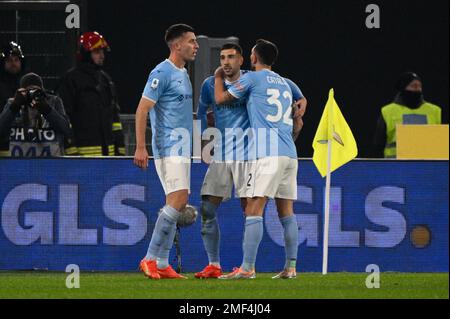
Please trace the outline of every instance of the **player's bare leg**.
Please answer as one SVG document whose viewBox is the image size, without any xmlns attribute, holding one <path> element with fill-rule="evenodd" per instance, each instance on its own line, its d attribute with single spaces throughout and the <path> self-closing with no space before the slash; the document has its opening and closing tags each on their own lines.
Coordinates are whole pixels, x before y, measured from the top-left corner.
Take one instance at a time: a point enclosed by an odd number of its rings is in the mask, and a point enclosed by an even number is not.
<svg viewBox="0 0 450 319">
<path fill-rule="evenodd" d="M 180 212 L 185 208 L 188 202 L 189 196 L 188 190 L 185 189 L 183 190 L 176 191 L 171 193 L 166 196 L 166 205 L 168 205 Z"/>
<path fill-rule="evenodd" d="M 246 208 L 247 204 L 247 198 L 241 198 L 240 200 L 242 211 L 245 213 Z"/>
<path fill-rule="evenodd" d="M 276 198 L 275 200 L 277 207 L 278 215 L 281 223 L 284 229 L 284 238 L 285 244 L 286 262 L 283 271 L 271 278 L 276 279 L 280 278 L 283 279 L 290 279 L 296 277 L 296 262 L 297 258 L 298 236 L 298 227 L 297 223 L 296 218 L 293 211 L 293 201 L 286 199 Z"/>
</svg>

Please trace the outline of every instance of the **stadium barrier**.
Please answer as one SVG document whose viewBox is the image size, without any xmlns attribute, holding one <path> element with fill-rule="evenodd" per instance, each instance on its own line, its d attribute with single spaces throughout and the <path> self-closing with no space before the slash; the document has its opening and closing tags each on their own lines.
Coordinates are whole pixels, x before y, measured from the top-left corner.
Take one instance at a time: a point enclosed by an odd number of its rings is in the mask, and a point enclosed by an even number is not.
<svg viewBox="0 0 450 319">
<path fill-rule="evenodd" d="M 131 158 L 63 158 L 59 159 L 0 159 L 0 202 L 1 214 L 0 245 L 0 270 L 22 270 L 35 269 L 64 270 L 68 264 L 77 264 L 82 271 L 134 271 L 146 252 L 158 211 L 164 202 L 164 194 L 152 162 L 145 173 L 133 165 Z M 417 272 L 449 272 L 449 254 L 448 161 L 407 161 L 355 160 L 332 174 L 329 265 L 329 271 L 364 272 L 368 264 L 377 264 L 382 271 Z M 299 225 L 299 271 L 321 272 L 322 254 L 322 229 L 324 180 L 319 175 L 311 160 L 299 160 L 298 187 L 298 201 L 293 205 Z M 221 228 L 221 262 L 226 271 L 239 265 L 242 257 L 242 236 L 244 220 L 239 201 L 235 197 L 217 209 Z M 274 202 L 270 201 L 266 208 L 264 223 L 264 235 L 260 247 L 256 267 L 259 272 L 279 271 L 284 265 L 283 231 L 278 219 Z M 184 272 L 197 271 L 208 262 L 200 234 L 201 223 L 199 217 L 193 226 L 181 229 L 181 249 Z M 192 164 L 190 204 L 198 207 L 200 203 L 200 191 L 207 164 Z M 175 254 L 171 251 L 171 262 Z"/>
</svg>

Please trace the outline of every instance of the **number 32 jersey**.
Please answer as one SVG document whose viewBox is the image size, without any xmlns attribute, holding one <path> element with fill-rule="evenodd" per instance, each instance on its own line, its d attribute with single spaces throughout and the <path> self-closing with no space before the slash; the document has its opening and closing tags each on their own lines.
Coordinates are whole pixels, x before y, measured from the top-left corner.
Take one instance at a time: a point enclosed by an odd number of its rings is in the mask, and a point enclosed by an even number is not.
<svg viewBox="0 0 450 319">
<path fill-rule="evenodd" d="M 254 131 L 257 148 L 256 158 L 261 158 L 271 156 L 284 156 L 297 159 L 297 154 L 295 145 L 292 137 L 293 123 L 292 114 L 293 92 L 291 89 L 290 81 L 284 78 L 269 69 L 264 69 L 259 71 L 249 72 L 241 76 L 239 80 L 227 90 L 231 95 L 238 99 L 247 96 L 247 110 L 251 127 Z M 278 145 L 274 153 L 273 149 L 274 145 Z M 300 90 L 300 97 L 303 97 Z"/>
</svg>

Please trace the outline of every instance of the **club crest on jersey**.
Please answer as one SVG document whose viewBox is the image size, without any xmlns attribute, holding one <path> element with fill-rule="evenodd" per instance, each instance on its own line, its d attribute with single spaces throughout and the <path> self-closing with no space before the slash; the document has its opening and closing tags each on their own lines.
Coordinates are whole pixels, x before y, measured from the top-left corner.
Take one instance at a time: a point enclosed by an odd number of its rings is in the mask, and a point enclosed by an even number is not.
<svg viewBox="0 0 450 319">
<path fill-rule="evenodd" d="M 234 85 L 236 89 L 238 89 L 240 91 L 244 91 L 244 89 L 242 85 L 238 82 L 237 81 Z"/>
<path fill-rule="evenodd" d="M 151 84 L 151 88 L 153 89 L 156 89 L 157 88 L 159 83 L 159 79 L 155 78 L 155 80 L 154 78 Z"/>
</svg>

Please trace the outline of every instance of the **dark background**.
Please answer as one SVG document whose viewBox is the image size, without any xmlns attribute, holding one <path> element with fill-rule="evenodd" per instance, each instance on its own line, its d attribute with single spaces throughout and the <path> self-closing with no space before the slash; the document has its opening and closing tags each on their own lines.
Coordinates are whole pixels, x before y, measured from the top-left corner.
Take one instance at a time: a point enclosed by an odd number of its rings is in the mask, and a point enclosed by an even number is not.
<svg viewBox="0 0 450 319">
<path fill-rule="evenodd" d="M 284 76 L 290 78 L 300 86 L 309 102 L 307 113 L 304 118 L 305 126 L 297 143 L 300 157 L 312 157 L 312 141 L 331 86 L 335 89 L 336 99 L 354 134 L 359 148 L 359 157 L 368 157 L 377 119 L 382 106 L 391 102 L 395 94 L 394 85 L 400 73 L 409 70 L 415 71 L 423 78 L 425 98 L 443 108 L 443 122 L 448 123 L 449 53 L 449 26 L 448 22 L 449 2 L 445 0 L 424 1 L 420 0 L 363 1 L 359 0 L 332 1 L 326 0 L 278 1 L 273 2 L 236 0 L 222 1 L 132 1 L 108 1 L 92 0 L 87 2 L 88 16 L 87 28 L 101 32 L 113 48 L 108 57 L 107 68 L 116 82 L 123 113 L 134 113 L 150 70 L 169 55 L 163 39 L 165 30 L 172 24 L 182 22 L 194 26 L 197 35 L 206 35 L 212 37 L 237 36 L 245 52 L 244 68 L 249 68 L 248 55 L 256 39 L 265 38 L 278 44 L 280 55 L 274 70 Z M 381 29 L 366 29 L 365 22 L 367 15 L 364 8 L 371 3 L 379 4 L 381 14 Z"/>
</svg>

